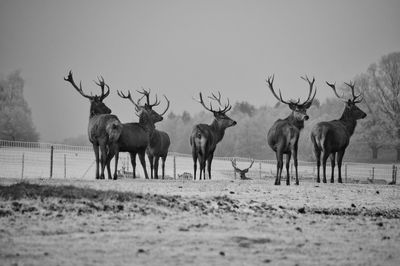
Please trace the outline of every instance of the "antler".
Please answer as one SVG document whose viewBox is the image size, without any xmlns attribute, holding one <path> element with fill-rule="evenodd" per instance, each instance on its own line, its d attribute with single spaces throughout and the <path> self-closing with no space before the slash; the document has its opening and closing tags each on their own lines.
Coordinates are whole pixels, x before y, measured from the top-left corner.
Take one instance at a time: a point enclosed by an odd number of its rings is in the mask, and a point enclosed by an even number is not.
<svg viewBox="0 0 400 266">
<path fill-rule="evenodd" d="M 82 88 L 81 81 L 79 84 L 79 88 L 76 84 L 73 79 L 72 69 L 71 71 L 70 69 L 68 76 L 63 78 L 65 79 L 64 80 L 72 84 L 73 87 L 84 97 L 89 98 L 87 99 L 91 99 L 94 97 L 92 96 L 88 95 L 84 93 Z"/>
<path fill-rule="evenodd" d="M 360 103 L 363 99 L 362 97 L 361 100 L 356 100 L 361 96 L 361 92 L 360 94 L 356 96 L 355 93 L 355 83 L 351 81 L 348 83 L 344 82 L 345 84 L 351 88 L 352 95 L 353 99 L 351 101 L 354 103 Z"/>
<path fill-rule="evenodd" d="M 144 90 L 146 89 L 142 88 L 142 91 L 136 91 L 139 93 L 143 95 L 139 100 L 139 101 L 144 97 L 146 97 L 147 105 L 151 108 L 155 106 L 157 106 L 160 104 L 160 100 L 159 102 L 156 94 L 156 99 L 154 103 L 152 104 L 150 104 L 150 89 L 148 90 Z"/>
<path fill-rule="evenodd" d="M 336 81 L 335 83 L 330 83 L 326 81 L 326 84 L 331 87 L 333 91 L 337 98 L 342 99 L 343 99 L 343 96 L 339 96 L 339 93 L 338 95 L 335 85 L 336 85 Z"/>
<path fill-rule="evenodd" d="M 222 110 L 221 107 L 219 107 L 219 111 L 217 112 L 225 113 L 229 111 L 232 107 L 230 104 L 229 99 L 228 97 L 227 99 L 227 103 Z M 222 106 L 221 99 L 221 94 L 218 90 L 218 98 L 213 92 L 212 94 L 212 98 L 211 96 L 207 97 L 218 102 L 219 106 Z"/>
<path fill-rule="evenodd" d="M 209 103 L 210 107 L 208 108 L 204 102 L 201 91 L 199 94 L 199 100 L 193 99 L 198 102 L 207 110 L 214 113 L 218 112 L 219 113 L 225 113 L 229 111 L 232 107 L 230 104 L 229 99 L 227 99 L 227 104 L 221 109 L 222 104 L 221 101 L 221 95 L 219 91 L 218 93 L 218 97 L 213 93 L 212 92 L 212 97 L 210 96 L 207 98 L 211 98 L 209 99 L 217 101 L 220 106 L 218 111 L 214 110 L 212 106 L 211 102 Z"/>
<path fill-rule="evenodd" d="M 160 114 L 162 116 L 166 113 L 170 105 L 170 101 L 168 99 L 165 95 L 163 95 L 167 102 L 167 106 L 164 112 Z"/>
<path fill-rule="evenodd" d="M 132 99 L 130 91 L 128 89 L 128 95 L 126 95 L 120 91 L 117 91 L 117 93 L 121 98 L 128 99 L 134 104 L 136 111 L 139 111 L 141 106 L 137 103 L 134 103 L 136 102 L 132 100 L 134 99 Z M 140 100 L 139 98 L 138 103 Z"/>
<path fill-rule="evenodd" d="M 283 100 L 282 97 L 280 89 L 279 92 L 279 98 L 275 92 L 274 87 L 273 89 L 274 75 L 271 76 L 269 76 L 266 80 L 267 83 L 272 93 L 275 97 L 276 99 L 282 103 L 287 104 L 289 104 L 289 102 Z"/>
<path fill-rule="evenodd" d="M 232 165 L 234 169 L 234 170 L 238 171 L 242 171 L 241 170 L 237 168 L 236 163 L 236 161 L 232 159 L 231 160 Z"/>
<path fill-rule="evenodd" d="M 110 89 L 108 85 L 104 82 L 104 78 L 101 76 L 102 77 L 98 77 L 98 82 L 94 81 L 96 85 L 100 86 L 101 88 L 101 94 L 100 99 L 103 100 L 109 95 L 110 91 Z M 107 91 L 108 92 L 104 93 L 104 89 L 105 85 L 107 87 Z"/>
<path fill-rule="evenodd" d="M 88 95 L 83 92 L 81 81 L 79 84 L 79 88 L 76 84 L 73 79 L 72 69 L 71 71 L 70 69 L 68 76 L 63 78 L 65 79 L 63 80 L 70 82 L 75 89 L 84 97 L 89 98 L 87 99 L 92 99 L 96 97 L 100 97 L 100 101 L 102 101 L 109 95 L 110 91 L 110 87 L 104 82 L 104 78 L 102 77 L 98 77 L 98 82 L 94 81 L 96 85 L 100 86 L 101 88 L 101 94 L 100 96 L 94 95 Z M 105 94 L 104 91 L 104 87 L 107 87 L 107 91 Z"/>
<path fill-rule="evenodd" d="M 249 170 L 252 166 L 254 163 L 254 159 L 252 159 L 251 162 L 250 166 L 245 170 Z"/>
<path fill-rule="evenodd" d="M 312 95 L 313 87 L 315 81 L 315 77 L 314 76 L 312 81 L 310 81 L 310 80 L 307 76 L 306 74 L 304 77 L 300 77 L 304 80 L 308 82 L 310 87 L 309 90 L 309 94 L 306 101 L 305 101 L 301 104 L 298 105 L 305 105 L 310 103 L 314 100 L 316 93 L 316 88 L 314 91 L 314 95 L 312 97 L 310 96 Z M 309 98 L 311 97 L 311 99 Z"/>
</svg>

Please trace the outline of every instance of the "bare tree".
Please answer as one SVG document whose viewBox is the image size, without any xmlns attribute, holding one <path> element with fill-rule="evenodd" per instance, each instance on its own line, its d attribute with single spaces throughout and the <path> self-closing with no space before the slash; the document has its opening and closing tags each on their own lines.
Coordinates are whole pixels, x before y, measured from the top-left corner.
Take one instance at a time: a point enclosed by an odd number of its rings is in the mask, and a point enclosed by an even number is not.
<svg viewBox="0 0 400 266">
<path fill-rule="evenodd" d="M 400 88 L 400 52 L 394 52 L 396 53 L 391 53 L 382 57 L 378 64 L 373 64 L 369 67 L 368 72 L 372 80 L 372 85 L 376 94 L 376 99 L 379 103 L 379 107 L 378 111 L 384 114 L 388 121 L 386 125 L 391 136 L 393 145 L 397 152 L 397 161 L 400 161 Z"/>
</svg>

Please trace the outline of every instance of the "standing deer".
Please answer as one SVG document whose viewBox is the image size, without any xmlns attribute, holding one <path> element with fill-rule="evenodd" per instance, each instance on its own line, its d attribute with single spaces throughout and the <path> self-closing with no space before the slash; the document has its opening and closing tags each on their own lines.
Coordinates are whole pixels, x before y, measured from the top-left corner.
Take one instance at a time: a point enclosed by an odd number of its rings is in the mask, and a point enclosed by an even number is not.
<svg viewBox="0 0 400 266">
<path fill-rule="evenodd" d="M 162 162 L 162 180 L 165 176 L 165 162 L 167 157 L 170 144 L 170 140 L 169 136 L 166 132 L 155 129 L 151 134 L 149 138 L 149 144 L 146 151 L 150 164 L 151 175 L 151 179 L 158 179 L 158 172 L 159 160 L 161 156 Z M 150 91 L 144 91 L 145 95 L 147 99 L 147 106 L 151 106 L 149 97 Z M 167 112 L 170 103 L 168 99 L 164 96 L 167 101 L 167 106 L 164 112 L 159 115 L 163 116 Z"/>
<path fill-rule="evenodd" d="M 315 77 L 311 82 L 306 75 L 306 77 L 300 77 L 309 83 L 309 93 L 307 99 L 302 103 L 300 103 L 300 98 L 297 102 L 291 101 L 288 102 L 283 100 L 279 89 L 279 98 L 273 87 L 274 76 L 267 78 L 266 81 L 272 93 L 276 99 L 282 103 L 287 104 L 292 111 L 292 112 L 286 119 L 278 119 L 271 127 L 267 135 L 267 140 L 270 147 L 275 151 L 277 160 L 277 171 L 275 185 L 280 185 L 283 166 L 283 155 L 286 154 L 286 167 L 287 175 L 286 184 L 290 186 L 289 166 L 292 153 L 294 162 L 296 179 L 296 185 L 299 185 L 298 172 L 298 163 L 297 159 L 298 143 L 300 132 L 304 127 L 304 121 L 310 119 L 306 112 L 311 105 L 316 93 L 316 88 L 313 95 L 313 86 L 315 81 Z"/>
<path fill-rule="evenodd" d="M 149 139 L 155 128 L 155 123 L 163 120 L 163 117 L 152 109 L 155 106 L 159 105 L 161 103 L 156 99 L 154 104 L 145 103 L 144 105 L 140 105 L 140 98 L 136 103 L 132 98 L 130 92 L 126 95 L 118 90 L 118 95 L 122 98 L 130 100 L 132 102 L 139 117 L 139 123 L 126 123 L 122 124 L 122 132 L 117 142 L 109 156 L 109 161 L 115 154 L 115 168 L 114 179 L 117 179 L 117 168 L 119 156 L 119 152 L 129 152 L 130 154 L 131 162 L 133 170 L 133 178 L 136 178 L 135 169 L 136 171 L 136 155 L 137 153 L 144 171 L 145 177 L 147 180 L 149 177 L 146 168 L 145 155 L 146 149 L 149 144 Z M 145 97 L 147 92 L 144 90 L 140 93 L 144 95 Z M 167 111 L 165 110 L 163 114 Z"/>
<path fill-rule="evenodd" d="M 95 155 L 96 165 L 96 179 L 104 179 L 104 169 L 107 164 L 108 178 L 111 179 L 111 173 L 109 161 L 107 161 L 107 154 L 110 146 L 118 140 L 122 130 L 122 126 L 117 116 L 110 114 L 111 110 L 102 101 L 110 94 L 109 86 L 105 83 L 103 78 L 98 78 L 98 82 L 94 82 L 101 88 L 101 96 L 94 95 L 89 96 L 83 92 L 81 83 L 77 86 L 73 79 L 72 71 L 70 71 L 67 77 L 63 79 L 68 82 L 84 97 L 89 99 L 90 103 L 90 112 L 88 128 L 88 136 L 91 143 L 92 143 Z M 101 174 L 99 177 L 99 161 L 101 164 Z M 104 94 L 104 87 L 107 87 L 107 92 Z M 98 153 L 100 148 L 101 155 Z"/>
<path fill-rule="evenodd" d="M 317 162 L 317 182 L 320 182 L 320 174 L 321 156 L 322 154 L 323 174 L 323 182 L 326 183 L 326 162 L 329 156 L 331 160 L 331 183 L 334 183 L 334 176 L 335 158 L 337 152 L 338 178 L 338 182 L 342 184 L 341 170 L 342 162 L 345 151 L 349 144 L 350 138 L 353 134 L 358 121 L 356 120 L 365 118 L 366 114 L 355 105 L 363 100 L 358 98 L 362 95 L 355 95 L 354 88 L 356 84 L 349 82 L 351 83 L 344 83 L 351 89 L 352 99 L 344 100 L 346 105 L 341 117 L 339 119 L 325 122 L 321 122 L 314 126 L 311 132 L 311 141 L 312 141 Z M 343 99 L 343 97 L 338 95 L 334 84 L 327 83 L 332 89 L 334 93 L 339 99 Z"/>
<path fill-rule="evenodd" d="M 199 93 L 200 99 L 198 101 L 206 110 L 212 112 L 214 116 L 214 120 L 210 125 L 204 124 L 198 124 L 194 126 L 190 138 L 190 144 L 192 147 L 192 156 L 194 164 L 194 180 L 196 179 L 197 161 L 198 159 L 200 166 L 200 173 L 199 178 L 201 181 L 202 173 L 205 180 L 205 175 L 206 161 L 207 164 L 209 179 L 211 179 L 211 166 L 214 154 L 217 144 L 221 141 L 224 136 L 226 128 L 236 125 L 237 123 L 226 115 L 226 114 L 232 107 L 229 102 L 229 98 L 226 105 L 221 109 L 222 104 L 221 101 L 221 94 L 218 92 L 218 97 L 213 94 L 209 99 L 217 101 L 220 107 L 218 111 L 214 110 L 210 101 L 210 108 L 207 107 L 203 100 L 202 93 Z"/>
<path fill-rule="evenodd" d="M 247 178 L 246 175 L 247 174 L 249 170 L 252 166 L 254 162 L 254 161 L 252 158 L 250 166 L 247 168 L 243 169 L 243 170 L 238 168 L 236 164 L 236 161 L 235 160 L 231 160 L 232 165 L 235 171 L 236 172 L 240 174 L 240 178 L 243 180 L 247 180 L 252 178 Z"/>
</svg>

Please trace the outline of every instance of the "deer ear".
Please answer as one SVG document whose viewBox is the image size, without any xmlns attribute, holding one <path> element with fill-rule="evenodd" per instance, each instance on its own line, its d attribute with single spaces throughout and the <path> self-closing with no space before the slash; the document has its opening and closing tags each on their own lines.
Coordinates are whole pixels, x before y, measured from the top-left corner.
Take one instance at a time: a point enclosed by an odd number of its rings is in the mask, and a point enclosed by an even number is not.
<svg viewBox="0 0 400 266">
<path fill-rule="evenodd" d="M 294 111 L 296 110 L 296 104 L 292 103 L 289 103 L 289 108 Z"/>
</svg>

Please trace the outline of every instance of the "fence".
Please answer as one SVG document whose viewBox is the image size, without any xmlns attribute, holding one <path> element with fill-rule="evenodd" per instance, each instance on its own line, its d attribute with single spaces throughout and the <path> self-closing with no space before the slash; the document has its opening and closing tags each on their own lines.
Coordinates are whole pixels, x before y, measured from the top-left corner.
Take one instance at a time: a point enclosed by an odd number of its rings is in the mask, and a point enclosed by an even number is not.
<svg viewBox="0 0 400 266">
<path fill-rule="evenodd" d="M 74 146 L 58 144 L 10 141 L 0 140 L 0 177 L 17 178 L 70 178 L 93 179 L 95 175 L 95 165 L 94 154 L 91 146 Z M 385 164 L 344 163 L 342 167 L 342 175 L 345 182 L 380 182 L 384 183 L 391 182 L 396 180 L 398 166 Z M 238 168 L 247 168 L 250 164 L 250 159 L 246 158 L 238 158 L 214 157 L 212 168 L 213 179 L 226 179 L 241 178 L 234 171 L 231 163 L 231 159 L 235 159 Z M 168 178 L 176 179 L 185 172 L 189 173 L 193 173 L 193 163 L 191 155 L 170 152 L 166 162 L 165 173 Z M 256 160 L 246 176 L 253 179 L 274 178 L 276 171 L 276 160 Z M 299 162 L 299 174 L 300 180 L 309 179 L 315 179 L 316 175 L 316 166 L 314 162 Z M 132 167 L 128 153 L 120 153 L 119 172 L 123 177 L 130 177 L 132 172 Z M 143 177 L 144 175 L 141 165 L 137 159 L 136 172 L 139 177 Z M 291 165 L 291 175 L 293 178 L 293 165 Z M 327 171 L 330 180 L 330 166 Z M 113 160 L 111 164 L 114 170 L 114 163 Z M 149 164 L 147 161 L 147 167 L 149 170 Z"/>
</svg>

